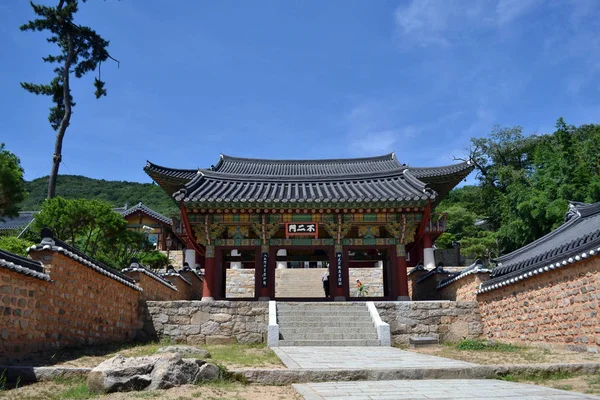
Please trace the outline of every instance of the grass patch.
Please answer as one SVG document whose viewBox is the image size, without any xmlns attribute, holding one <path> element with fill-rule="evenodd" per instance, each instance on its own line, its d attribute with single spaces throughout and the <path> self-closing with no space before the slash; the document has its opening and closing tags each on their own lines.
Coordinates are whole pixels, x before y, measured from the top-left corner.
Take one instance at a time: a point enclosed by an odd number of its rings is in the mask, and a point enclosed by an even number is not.
<svg viewBox="0 0 600 400">
<path fill-rule="evenodd" d="M 233 365 L 245 367 L 272 365 L 281 365 L 281 362 L 274 352 L 263 344 L 244 345 L 238 344 L 231 344 L 227 345 L 215 345 L 201 346 L 210 352 L 213 360 L 224 365 Z"/>
<path fill-rule="evenodd" d="M 528 382 L 541 383 L 549 381 L 563 380 L 573 378 L 574 374 L 569 372 L 563 371 L 540 371 L 536 373 L 520 374 L 509 374 L 501 376 L 497 379 L 513 382 Z"/>
<path fill-rule="evenodd" d="M 464 340 L 456 344 L 450 344 L 450 346 L 454 347 L 458 350 L 469 351 L 482 351 L 505 352 L 515 352 L 523 349 L 524 348 L 514 345 L 505 343 L 493 342 L 489 342 L 481 340 Z"/>
<path fill-rule="evenodd" d="M 60 392 L 56 398 L 59 399 L 90 399 L 99 397 L 95 394 L 90 392 L 86 383 L 83 383 L 71 386 Z"/>
</svg>

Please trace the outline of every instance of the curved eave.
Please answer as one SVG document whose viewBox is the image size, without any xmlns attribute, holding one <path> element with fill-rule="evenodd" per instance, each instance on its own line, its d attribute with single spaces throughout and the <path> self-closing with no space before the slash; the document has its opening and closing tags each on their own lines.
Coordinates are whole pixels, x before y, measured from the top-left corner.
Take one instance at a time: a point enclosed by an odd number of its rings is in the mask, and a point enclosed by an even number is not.
<svg viewBox="0 0 600 400">
<path fill-rule="evenodd" d="M 463 162 L 457 164 L 439 167 L 423 168 L 415 168 L 409 167 L 408 170 L 410 173 L 421 181 L 427 184 L 431 189 L 436 191 L 438 194 L 434 207 L 438 203 L 455 187 L 473 171 L 474 167 L 470 162 Z"/>
<path fill-rule="evenodd" d="M 147 161 L 147 163 L 144 170 L 151 178 L 154 181 L 170 195 L 171 195 L 183 187 L 187 183 L 191 181 L 198 173 L 198 169 L 177 169 L 165 167 Z"/>
</svg>

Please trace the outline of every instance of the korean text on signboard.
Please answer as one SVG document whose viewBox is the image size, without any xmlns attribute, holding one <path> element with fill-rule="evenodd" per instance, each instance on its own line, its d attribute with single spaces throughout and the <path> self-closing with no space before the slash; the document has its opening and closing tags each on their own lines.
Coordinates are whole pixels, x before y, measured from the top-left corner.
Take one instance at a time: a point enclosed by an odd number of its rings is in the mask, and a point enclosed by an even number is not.
<svg viewBox="0 0 600 400">
<path fill-rule="evenodd" d="M 286 223 L 286 238 L 297 236 L 311 236 L 318 239 L 318 223 L 306 223 L 292 222 L 290 223 Z"/>
<path fill-rule="evenodd" d="M 268 253 L 264 252 L 263 254 L 262 252 L 262 287 L 265 288 L 267 287 L 267 282 L 268 262 Z"/>
<path fill-rule="evenodd" d="M 342 287 L 342 253 L 337 251 L 336 256 L 336 275 L 337 287 Z"/>
</svg>

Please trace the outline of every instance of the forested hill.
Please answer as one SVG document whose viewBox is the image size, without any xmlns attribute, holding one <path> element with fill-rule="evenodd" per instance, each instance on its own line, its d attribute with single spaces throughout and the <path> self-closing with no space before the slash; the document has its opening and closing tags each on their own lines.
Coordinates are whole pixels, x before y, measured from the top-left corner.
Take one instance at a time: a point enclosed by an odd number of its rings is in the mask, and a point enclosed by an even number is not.
<svg viewBox="0 0 600 400">
<path fill-rule="evenodd" d="M 103 200 L 116 207 L 122 207 L 126 204 L 130 206 L 142 202 L 149 207 L 167 216 L 177 213 L 177 208 L 167 194 L 157 184 L 119 181 L 107 181 L 72 175 L 58 175 L 56 194 L 67 199 L 75 199 L 79 198 Z M 47 194 L 48 176 L 25 183 L 29 195 L 21 204 L 21 210 L 39 210 L 41 205 Z"/>
</svg>

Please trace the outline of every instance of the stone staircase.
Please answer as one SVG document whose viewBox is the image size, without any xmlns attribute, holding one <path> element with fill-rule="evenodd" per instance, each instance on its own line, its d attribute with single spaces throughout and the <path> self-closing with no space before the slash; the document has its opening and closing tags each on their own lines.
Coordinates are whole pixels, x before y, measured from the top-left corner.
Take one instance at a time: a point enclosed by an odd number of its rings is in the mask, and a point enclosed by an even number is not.
<svg viewBox="0 0 600 400">
<path fill-rule="evenodd" d="M 375 327 L 365 303 L 317 303 L 277 302 L 277 317 L 280 335 L 279 346 L 380 346 Z"/>
<path fill-rule="evenodd" d="M 288 269 L 277 269 L 275 280 L 275 294 L 276 298 L 324 298 L 325 294 L 323 288 L 322 277 L 328 270 L 324 268 L 290 268 Z"/>
</svg>

